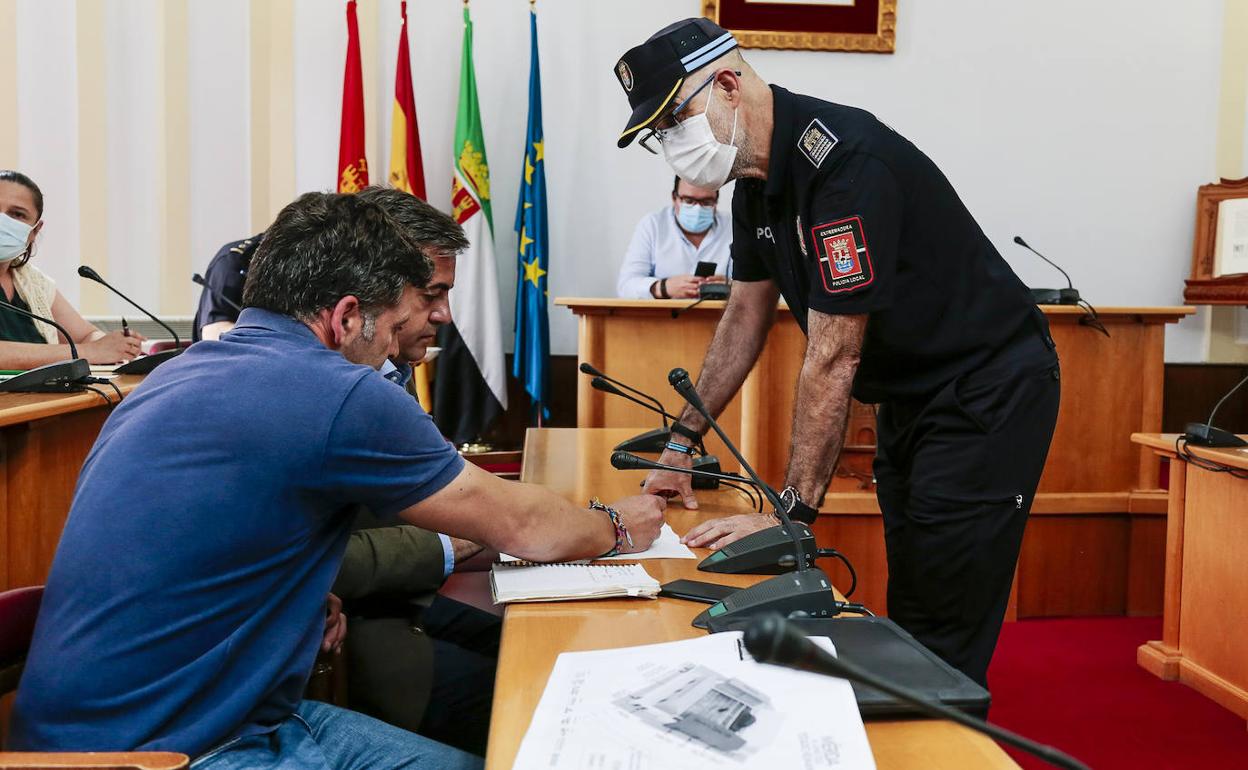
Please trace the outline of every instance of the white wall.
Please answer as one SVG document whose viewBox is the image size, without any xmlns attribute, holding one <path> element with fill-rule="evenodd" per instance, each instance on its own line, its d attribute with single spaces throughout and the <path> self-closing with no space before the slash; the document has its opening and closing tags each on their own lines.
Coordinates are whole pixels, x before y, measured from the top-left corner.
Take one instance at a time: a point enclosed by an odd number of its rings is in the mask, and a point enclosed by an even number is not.
<svg viewBox="0 0 1248 770">
<path fill-rule="evenodd" d="M 1098 305 L 1178 304 L 1190 256 L 1195 187 L 1213 180 L 1223 1 L 1191 0 L 1178 14 L 1172 1 L 1126 0 L 995 3 L 982 0 L 902 1 L 895 55 L 765 51 L 745 52 L 762 76 L 797 91 L 867 108 L 914 141 L 943 168 L 994 242 L 1029 284 L 1056 285 L 1061 277 L 1009 241 L 1018 232 L 1069 270 L 1086 297 Z M 551 234 L 550 296 L 611 295 L 621 254 L 639 217 L 667 200 L 671 174 L 662 162 L 636 147 L 620 152 L 613 143 L 628 110 L 610 69 L 622 52 L 665 24 L 700 11 L 699 0 L 639 0 L 623 5 L 582 0 L 538 0 Z M 190 243 L 190 266 L 199 269 L 223 241 L 250 234 L 249 83 L 262 76 L 248 62 L 249 12 L 267 0 L 189 0 L 190 232 L 175 242 Z M 190 313 L 195 293 L 159 296 L 160 240 L 145 187 L 162 166 L 148 141 L 160 132 L 161 80 L 148 71 L 157 51 L 143 36 L 164 34 L 145 11 L 154 0 L 109 0 L 108 36 L 108 145 L 111 180 L 108 236 L 110 270 L 133 272 L 134 295 L 168 313 Z M 49 194 L 48 234 L 40 260 L 75 298 L 73 270 L 85 253 L 79 251 L 76 178 L 75 5 L 71 0 L 20 0 L 18 17 L 19 165 L 39 179 Z M 529 60 L 526 0 L 473 0 L 477 73 L 491 176 L 503 316 L 510 327 L 515 268 L 514 209 L 521 171 Z M 293 34 L 293 190 L 333 189 L 337 154 L 345 31 L 342 0 L 298 0 L 287 22 Z M 447 207 L 460 61 L 462 3 L 413 0 L 409 7 L 412 65 L 429 197 L 434 204 Z M 387 171 L 399 0 L 360 0 L 372 180 L 383 181 Z M 551 306 L 552 350 L 575 352 L 575 326 L 570 312 Z M 1203 327 L 1171 333 L 1170 360 L 1200 358 Z"/>
</svg>

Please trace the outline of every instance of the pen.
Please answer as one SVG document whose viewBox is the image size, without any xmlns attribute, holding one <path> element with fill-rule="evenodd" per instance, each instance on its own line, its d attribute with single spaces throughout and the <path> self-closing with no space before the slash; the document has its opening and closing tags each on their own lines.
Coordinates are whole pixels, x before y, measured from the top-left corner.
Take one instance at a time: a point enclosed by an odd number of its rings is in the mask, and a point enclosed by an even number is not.
<svg viewBox="0 0 1248 770">
<path fill-rule="evenodd" d="M 123 336 L 128 337 L 130 336 L 130 330 L 127 323 L 126 318 L 122 317 L 121 321 L 123 332 Z"/>
</svg>

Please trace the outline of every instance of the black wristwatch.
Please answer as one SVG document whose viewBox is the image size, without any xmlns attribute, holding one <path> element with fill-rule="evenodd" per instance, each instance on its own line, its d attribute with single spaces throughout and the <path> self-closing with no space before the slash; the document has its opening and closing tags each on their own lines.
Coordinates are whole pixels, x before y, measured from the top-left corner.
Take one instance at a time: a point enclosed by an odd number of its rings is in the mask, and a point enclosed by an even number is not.
<svg viewBox="0 0 1248 770">
<path fill-rule="evenodd" d="M 780 501 L 784 505 L 789 518 L 809 525 L 815 522 L 818 510 L 802 502 L 800 494 L 795 487 L 789 485 L 780 494 Z"/>
</svg>

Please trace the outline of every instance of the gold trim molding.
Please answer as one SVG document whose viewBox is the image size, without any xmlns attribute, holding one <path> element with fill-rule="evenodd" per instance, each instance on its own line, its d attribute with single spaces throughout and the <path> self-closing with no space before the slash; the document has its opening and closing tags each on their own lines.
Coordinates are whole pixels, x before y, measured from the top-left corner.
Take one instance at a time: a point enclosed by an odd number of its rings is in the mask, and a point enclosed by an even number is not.
<svg viewBox="0 0 1248 770">
<path fill-rule="evenodd" d="M 746 48 L 861 52 L 866 53 L 891 53 L 895 52 L 896 12 L 897 0 L 880 0 L 877 34 L 824 33 L 730 29 L 740 46 Z M 719 10 L 720 0 L 703 0 L 703 15 L 719 24 Z"/>
</svg>

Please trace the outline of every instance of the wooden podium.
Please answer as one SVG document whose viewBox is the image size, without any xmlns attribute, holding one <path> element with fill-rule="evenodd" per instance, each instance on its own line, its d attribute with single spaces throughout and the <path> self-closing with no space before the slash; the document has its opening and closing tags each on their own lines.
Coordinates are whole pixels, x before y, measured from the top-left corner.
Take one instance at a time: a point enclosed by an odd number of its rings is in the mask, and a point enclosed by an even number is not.
<svg viewBox="0 0 1248 770">
<path fill-rule="evenodd" d="M 1125 307 L 1100 309 L 1099 316 L 1110 337 L 1080 323 L 1085 311 L 1076 307 L 1044 306 L 1062 364 L 1062 399 L 1057 427 L 1022 551 L 1013 617 L 1105 614 L 1155 614 L 1160 613 L 1166 501 L 1159 479 L 1159 462 L 1150 451 L 1131 444 L 1131 433 L 1160 431 L 1162 412 L 1164 327 L 1195 311 L 1186 307 Z M 578 317 L 579 359 L 660 399 L 674 413 L 684 405 L 667 382 L 667 371 L 680 365 L 696 376 L 725 302 L 705 302 L 672 318 L 690 301 L 559 298 L 554 303 L 568 308 Z M 782 480 L 788 455 L 796 382 L 807 340 L 784 304 L 757 364 L 721 418 L 722 425 L 761 475 L 775 484 Z M 886 568 L 881 521 L 870 476 L 870 459 L 874 452 L 874 419 L 868 406 L 852 415 L 848 444 L 815 528 L 820 539 L 847 553 L 858 569 L 861 588 L 855 597 L 880 610 L 885 607 Z M 578 381 L 578 427 L 658 427 L 659 417 L 625 400 L 593 390 L 587 376 Z M 730 469 L 732 457 L 713 436 L 706 445 Z M 833 579 L 845 585 L 846 574 L 828 564 Z"/>
<path fill-rule="evenodd" d="M 1175 434 L 1135 434 L 1131 440 L 1170 460 L 1169 510 L 1165 563 L 1165 585 L 1163 639 L 1142 644 L 1136 656 L 1140 666 L 1164 680 L 1180 680 L 1243 718 L 1248 719 L 1248 653 L 1240 630 L 1248 613 L 1248 545 L 1248 479 L 1198 467 L 1177 459 Z M 1248 448 L 1226 449 L 1190 447 L 1195 457 L 1248 473 Z"/>
</svg>

